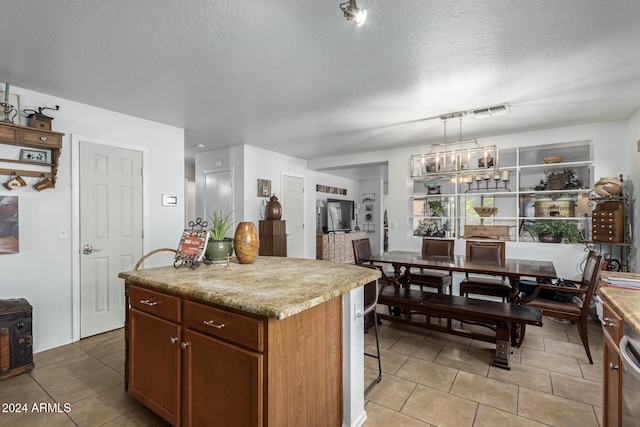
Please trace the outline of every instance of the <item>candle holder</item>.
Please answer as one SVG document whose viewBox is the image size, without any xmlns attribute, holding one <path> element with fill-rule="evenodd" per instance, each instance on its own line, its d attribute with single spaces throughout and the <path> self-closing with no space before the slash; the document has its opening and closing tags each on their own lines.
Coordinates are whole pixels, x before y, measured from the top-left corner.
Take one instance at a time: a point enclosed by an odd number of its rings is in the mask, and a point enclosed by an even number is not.
<svg viewBox="0 0 640 427">
<path fill-rule="evenodd" d="M 511 191 L 507 186 L 509 182 L 509 179 L 502 179 L 502 180 L 504 184 L 504 190 L 509 192 Z M 496 184 L 497 186 L 497 182 L 496 180 Z"/>
<path fill-rule="evenodd" d="M 4 117 L 0 122 L 5 123 L 10 123 L 14 124 L 14 120 L 16 117 L 18 113 L 16 109 L 13 105 L 6 102 L 0 102 L 0 106 L 2 107 L 2 112 L 4 115 Z"/>
</svg>

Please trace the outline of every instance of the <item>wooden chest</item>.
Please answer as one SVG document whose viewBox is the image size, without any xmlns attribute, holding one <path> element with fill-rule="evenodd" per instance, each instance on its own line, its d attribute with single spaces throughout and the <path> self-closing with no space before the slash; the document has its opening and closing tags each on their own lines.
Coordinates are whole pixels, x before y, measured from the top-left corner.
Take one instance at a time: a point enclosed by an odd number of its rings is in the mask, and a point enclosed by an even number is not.
<svg viewBox="0 0 640 427">
<path fill-rule="evenodd" d="M 0 301 L 0 380 L 22 373 L 29 371 L 34 367 L 33 361 L 32 314 L 32 307 L 26 299 L 5 299 Z"/>
<path fill-rule="evenodd" d="M 617 201 L 606 201 L 598 204 L 592 213 L 592 240 L 597 242 L 616 243 L 624 243 L 624 207 L 623 202 Z"/>
</svg>

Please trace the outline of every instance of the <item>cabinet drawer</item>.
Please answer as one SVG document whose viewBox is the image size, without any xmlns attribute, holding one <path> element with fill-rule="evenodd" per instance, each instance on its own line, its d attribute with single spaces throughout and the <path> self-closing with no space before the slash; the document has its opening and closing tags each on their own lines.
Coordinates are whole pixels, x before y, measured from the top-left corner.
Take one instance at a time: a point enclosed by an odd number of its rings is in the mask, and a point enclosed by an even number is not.
<svg viewBox="0 0 640 427">
<path fill-rule="evenodd" d="M 603 306 L 603 333 L 607 334 L 615 344 L 617 347 L 622 338 L 623 320 L 606 302 Z"/>
<path fill-rule="evenodd" d="M 20 139 L 20 129 L 8 126 L 0 126 L 0 140 L 2 140 L 12 142 L 18 142 Z"/>
<path fill-rule="evenodd" d="M 191 329 L 196 330 L 210 336 L 222 339 L 250 349 L 262 352 L 264 339 L 263 324 L 262 320 L 249 317 L 190 301 L 185 301 L 184 326 Z"/>
<path fill-rule="evenodd" d="M 129 303 L 131 308 L 135 308 L 141 311 L 152 314 L 170 321 L 176 322 L 180 322 L 180 298 L 144 288 L 140 288 L 132 285 L 129 290 Z"/>
<path fill-rule="evenodd" d="M 45 132 L 34 130 L 28 130 L 26 129 L 22 131 L 22 142 L 26 144 L 36 145 L 48 147 L 55 147 L 53 148 L 61 147 L 62 143 L 62 139 L 61 135 L 53 134 Z"/>
</svg>

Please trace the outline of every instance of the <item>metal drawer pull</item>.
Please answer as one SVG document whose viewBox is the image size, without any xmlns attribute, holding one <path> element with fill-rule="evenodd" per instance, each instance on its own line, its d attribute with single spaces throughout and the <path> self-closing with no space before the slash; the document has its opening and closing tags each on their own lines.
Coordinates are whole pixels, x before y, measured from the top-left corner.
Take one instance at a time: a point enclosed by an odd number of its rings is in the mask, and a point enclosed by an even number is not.
<svg viewBox="0 0 640 427">
<path fill-rule="evenodd" d="M 41 136 L 40 139 L 41 141 L 45 141 L 48 139 L 44 136 Z"/>
<path fill-rule="evenodd" d="M 146 300 L 140 300 L 140 303 L 149 306 L 154 306 L 158 304 L 158 302 L 156 301 L 152 301 L 148 299 L 144 299 Z"/>
<path fill-rule="evenodd" d="M 189 345 L 189 343 L 187 342 L 182 342 L 181 344 L 181 348 L 184 349 L 186 349 Z"/>
<path fill-rule="evenodd" d="M 176 337 L 170 337 L 170 340 L 169 340 L 171 344 L 175 344 L 178 340 L 178 338 Z"/>
<path fill-rule="evenodd" d="M 607 327 L 613 327 L 617 325 L 615 323 L 611 321 L 611 319 L 604 317 L 606 318 L 601 319 L 601 322 L 602 326 Z"/>
<path fill-rule="evenodd" d="M 208 321 L 204 320 L 203 323 L 208 326 L 215 327 L 213 328 L 221 329 L 227 325 L 225 324 L 214 324 L 216 323 L 212 320 Z"/>
<path fill-rule="evenodd" d="M 614 365 L 611 361 L 608 366 L 610 371 L 619 371 L 619 367 L 618 365 Z"/>
</svg>

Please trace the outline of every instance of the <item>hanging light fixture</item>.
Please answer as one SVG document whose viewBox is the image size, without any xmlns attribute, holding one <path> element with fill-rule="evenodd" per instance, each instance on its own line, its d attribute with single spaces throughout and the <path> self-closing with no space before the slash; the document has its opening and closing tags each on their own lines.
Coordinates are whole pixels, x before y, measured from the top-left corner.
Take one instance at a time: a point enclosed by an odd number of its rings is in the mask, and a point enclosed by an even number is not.
<svg viewBox="0 0 640 427">
<path fill-rule="evenodd" d="M 340 4 L 340 8 L 343 12 L 344 16 L 347 20 L 355 23 L 359 28 L 363 25 L 366 20 L 367 14 L 366 10 L 361 8 L 357 7 L 355 0 L 350 0 L 350 1 Z"/>
<path fill-rule="evenodd" d="M 412 155 L 410 159 L 410 175 L 414 178 L 422 177 L 434 179 L 451 177 L 468 184 L 474 181 L 496 179 L 499 173 L 499 151 L 496 145 L 483 146 L 478 143 L 476 139 L 462 139 L 462 120 L 467 112 L 457 112 L 440 116 L 444 127 L 444 137 L 442 143 L 431 145 L 425 154 Z M 458 141 L 447 141 L 447 120 L 459 118 L 460 133 Z"/>
</svg>

